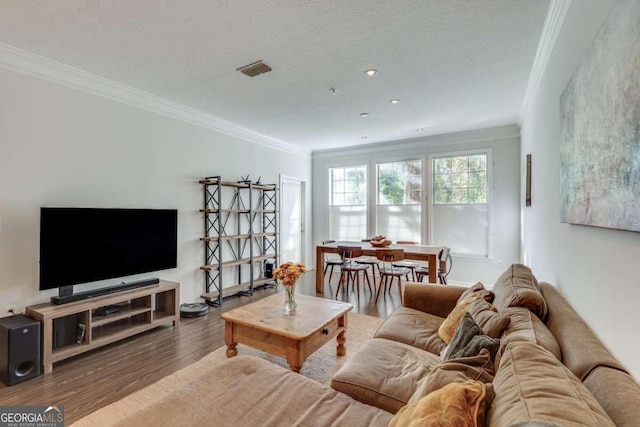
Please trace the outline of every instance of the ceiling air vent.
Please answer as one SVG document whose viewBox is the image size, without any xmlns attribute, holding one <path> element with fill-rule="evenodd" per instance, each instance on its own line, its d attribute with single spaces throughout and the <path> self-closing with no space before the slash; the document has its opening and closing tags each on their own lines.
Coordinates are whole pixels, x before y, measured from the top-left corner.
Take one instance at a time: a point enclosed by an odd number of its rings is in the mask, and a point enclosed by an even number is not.
<svg viewBox="0 0 640 427">
<path fill-rule="evenodd" d="M 271 67 L 264 63 L 263 64 L 262 60 L 237 68 L 237 70 L 250 77 L 254 77 L 260 74 L 266 73 L 272 70 Z"/>
</svg>

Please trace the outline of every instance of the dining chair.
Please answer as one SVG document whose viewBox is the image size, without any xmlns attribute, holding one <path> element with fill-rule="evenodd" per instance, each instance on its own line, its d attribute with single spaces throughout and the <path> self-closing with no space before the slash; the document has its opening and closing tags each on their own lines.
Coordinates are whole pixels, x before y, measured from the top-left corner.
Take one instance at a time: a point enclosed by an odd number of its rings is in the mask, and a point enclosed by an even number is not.
<svg viewBox="0 0 640 427">
<path fill-rule="evenodd" d="M 416 281 L 416 277 L 415 270 L 420 267 L 420 264 L 404 260 L 402 261 L 398 261 L 391 264 L 395 267 L 403 268 L 407 268 L 410 272 L 413 281 Z M 396 244 L 401 245 L 418 245 L 420 242 L 410 241 L 397 241 Z M 408 274 L 406 279 L 409 280 Z"/>
<path fill-rule="evenodd" d="M 342 259 L 334 255 L 335 254 L 324 253 L 324 263 L 325 265 L 323 275 L 326 278 L 328 267 L 331 267 L 329 275 L 329 281 L 330 283 L 333 272 L 335 266 L 340 266 L 342 263 Z M 331 243 L 335 243 L 335 240 L 324 240 L 323 245 Z"/>
<path fill-rule="evenodd" d="M 362 256 L 355 260 L 356 263 L 365 265 L 371 268 L 371 278 L 374 284 L 375 282 L 375 270 L 377 267 L 379 275 L 380 270 L 379 265 L 379 261 L 376 257 L 370 256 Z M 366 243 L 371 241 L 371 239 L 362 239 L 361 242 Z M 368 269 L 364 273 L 368 275 Z"/>
<path fill-rule="evenodd" d="M 403 277 L 406 277 L 409 273 L 409 269 L 402 267 L 394 267 L 392 263 L 404 260 L 404 249 L 377 249 L 376 252 L 377 257 L 382 263 L 382 267 L 379 266 L 380 272 L 380 280 L 375 300 L 376 304 L 377 302 L 384 283 L 385 293 L 389 284 L 389 290 L 393 284 L 394 277 L 396 278 L 400 295 L 401 304 L 403 297 L 402 286 L 401 282 Z"/>
<path fill-rule="evenodd" d="M 362 247 L 346 246 L 338 246 L 338 252 L 342 260 L 341 267 L 341 273 L 335 298 L 337 299 L 341 286 L 342 288 L 343 283 L 348 293 L 350 281 L 356 288 L 358 301 L 360 296 L 360 277 L 359 273 L 362 271 L 370 292 L 372 295 L 372 290 L 368 275 L 365 273 L 369 266 L 361 264 L 358 264 L 354 259 L 363 256 Z"/>
<path fill-rule="evenodd" d="M 451 270 L 453 262 L 450 252 L 450 248 L 445 247 L 438 253 L 438 270 L 437 274 L 439 282 L 445 285 L 447 284 L 447 277 Z M 422 282 L 424 277 L 428 277 L 429 273 L 429 267 L 420 267 L 415 270 L 418 282 Z"/>
</svg>

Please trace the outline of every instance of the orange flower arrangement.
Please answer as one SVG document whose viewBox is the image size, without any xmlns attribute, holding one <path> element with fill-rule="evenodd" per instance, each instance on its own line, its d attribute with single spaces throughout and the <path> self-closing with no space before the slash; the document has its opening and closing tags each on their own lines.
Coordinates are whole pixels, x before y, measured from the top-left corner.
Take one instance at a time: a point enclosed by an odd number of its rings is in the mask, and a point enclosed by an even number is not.
<svg viewBox="0 0 640 427">
<path fill-rule="evenodd" d="M 287 262 L 280 265 L 273 273 L 273 277 L 279 281 L 285 286 L 294 286 L 296 282 L 302 274 L 306 272 L 306 267 L 301 264 L 295 264 L 291 262 Z"/>
</svg>

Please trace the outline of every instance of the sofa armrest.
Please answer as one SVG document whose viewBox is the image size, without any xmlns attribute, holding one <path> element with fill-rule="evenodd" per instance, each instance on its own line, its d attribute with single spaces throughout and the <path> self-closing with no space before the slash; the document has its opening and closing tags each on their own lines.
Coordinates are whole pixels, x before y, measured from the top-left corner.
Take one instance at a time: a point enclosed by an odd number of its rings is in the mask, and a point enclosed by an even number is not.
<svg viewBox="0 0 640 427">
<path fill-rule="evenodd" d="M 412 308 L 427 313 L 441 317 L 446 318 L 456 305 L 458 299 L 467 288 L 459 286 L 421 283 L 409 283 L 405 286 L 403 304 L 405 307 Z"/>
</svg>

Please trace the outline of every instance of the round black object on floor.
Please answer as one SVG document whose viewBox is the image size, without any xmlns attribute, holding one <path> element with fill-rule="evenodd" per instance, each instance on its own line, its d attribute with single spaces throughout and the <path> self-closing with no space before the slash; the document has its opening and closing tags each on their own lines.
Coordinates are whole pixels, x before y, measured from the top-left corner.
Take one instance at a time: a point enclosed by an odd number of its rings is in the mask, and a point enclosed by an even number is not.
<svg viewBox="0 0 640 427">
<path fill-rule="evenodd" d="M 209 306 L 204 303 L 185 303 L 180 306 L 180 317 L 184 318 L 188 318 L 199 317 L 208 314 L 209 310 Z"/>
</svg>

